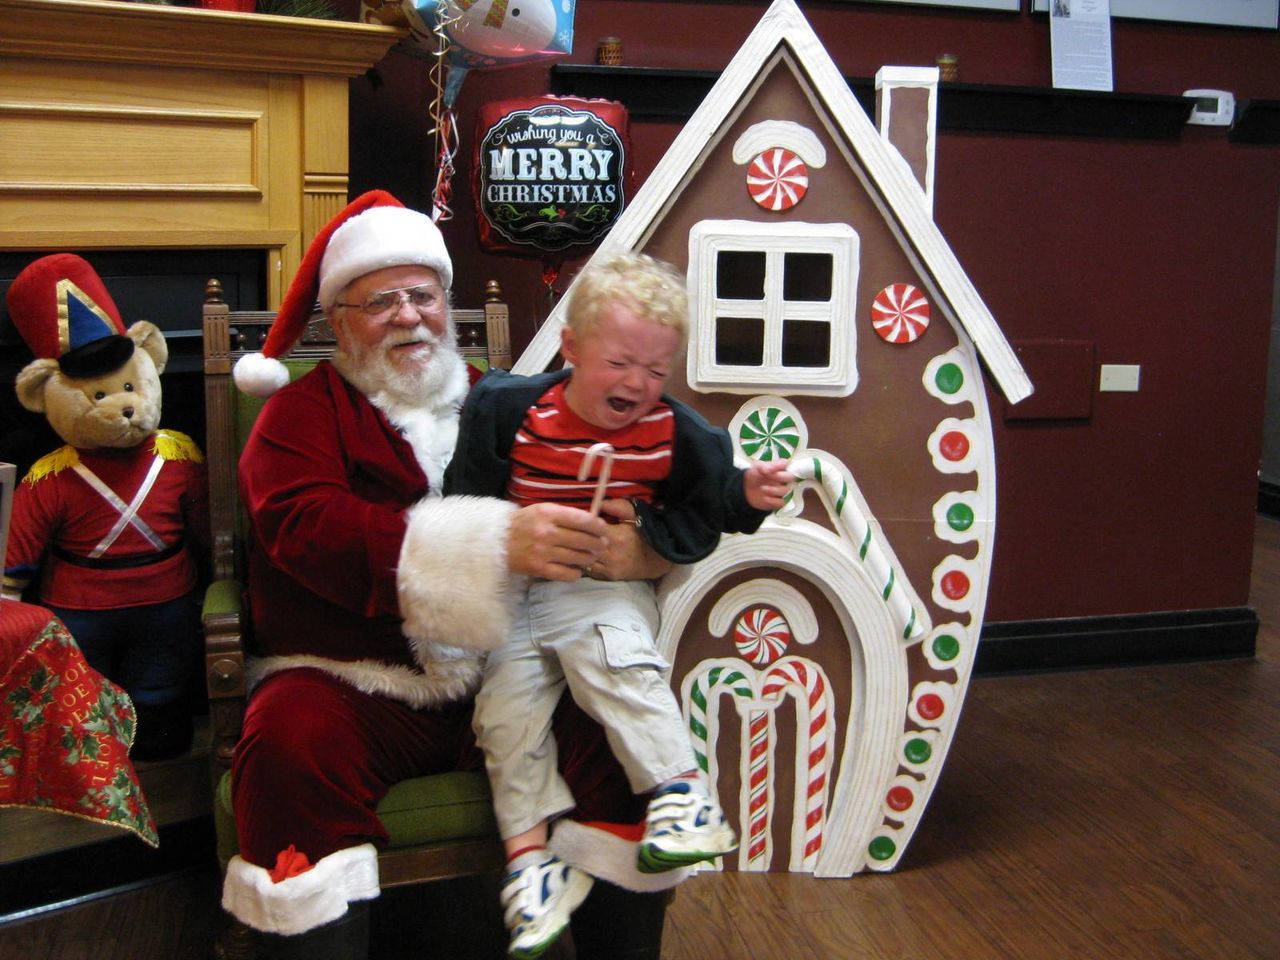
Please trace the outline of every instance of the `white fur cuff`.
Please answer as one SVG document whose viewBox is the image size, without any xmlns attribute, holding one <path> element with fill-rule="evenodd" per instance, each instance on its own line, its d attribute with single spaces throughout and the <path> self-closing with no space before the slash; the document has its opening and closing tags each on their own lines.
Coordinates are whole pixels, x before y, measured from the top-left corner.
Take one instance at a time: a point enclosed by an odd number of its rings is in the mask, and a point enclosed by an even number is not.
<svg viewBox="0 0 1280 960">
<path fill-rule="evenodd" d="M 222 906 L 240 921 L 259 931 L 287 936 L 297 935 L 337 919 L 346 913 L 350 902 L 376 898 L 380 892 L 376 850 L 371 843 L 337 851 L 321 859 L 310 870 L 276 883 L 267 870 L 235 856 L 229 863 L 224 883 Z"/>
<path fill-rule="evenodd" d="M 672 888 L 693 874 L 693 869 L 688 867 L 650 874 L 640 872 L 636 866 L 638 844 L 608 831 L 572 820 L 562 819 L 556 822 L 548 847 L 561 860 L 593 876 L 634 892 L 654 892 Z"/>
<path fill-rule="evenodd" d="M 516 508 L 510 503 L 488 497 L 425 498 L 410 510 L 397 570 L 398 593 L 404 631 L 421 663 L 438 655 L 430 645 L 480 650 L 494 649 L 504 642 L 510 619 L 506 547 L 508 524 Z"/>
</svg>

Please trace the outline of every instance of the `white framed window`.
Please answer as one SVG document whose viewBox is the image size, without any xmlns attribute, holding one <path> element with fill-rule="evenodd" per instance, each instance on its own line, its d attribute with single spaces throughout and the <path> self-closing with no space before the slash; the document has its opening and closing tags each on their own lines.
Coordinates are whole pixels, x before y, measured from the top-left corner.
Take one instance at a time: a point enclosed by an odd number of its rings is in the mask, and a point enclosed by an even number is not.
<svg viewBox="0 0 1280 960">
<path fill-rule="evenodd" d="M 784 395 L 848 396 L 857 383 L 855 314 L 860 238 L 848 224 L 776 223 L 707 220 L 697 223 L 690 231 L 688 281 L 690 294 L 691 326 L 687 365 L 690 387 L 701 392 L 756 393 L 766 390 Z"/>
</svg>

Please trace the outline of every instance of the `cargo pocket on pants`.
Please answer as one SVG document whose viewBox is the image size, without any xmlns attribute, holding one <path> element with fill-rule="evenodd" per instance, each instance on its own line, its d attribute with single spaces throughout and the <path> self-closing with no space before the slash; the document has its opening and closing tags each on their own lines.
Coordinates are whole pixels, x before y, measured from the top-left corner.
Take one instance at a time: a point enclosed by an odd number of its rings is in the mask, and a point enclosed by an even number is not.
<svg viewBox="0 0 1280 960">
<path fill-rule="evenodd" d="M 661 671 L 667 670 L 669 665 L 657 651 L 656 640 L 639 621 L 628 623 L 600 623 L 595 626 L 601 642 L 605 665 L 613 672 L 639 667 L 648 667 Z"/>
</svg>

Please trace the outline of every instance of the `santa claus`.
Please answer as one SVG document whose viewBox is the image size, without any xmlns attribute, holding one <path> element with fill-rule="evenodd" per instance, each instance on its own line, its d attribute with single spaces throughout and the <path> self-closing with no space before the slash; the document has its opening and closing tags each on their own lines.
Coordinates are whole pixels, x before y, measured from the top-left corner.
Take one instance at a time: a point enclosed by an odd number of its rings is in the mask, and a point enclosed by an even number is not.
<svg viewBox="0 0 1280 960">
<path fill-rule="evenodd" d="M 376 849 L 388 839 L 374 809 L 391 784 L 406 778 L 457 769 L 483 769 L 470 729 L 471 702 L 488 638 L 503 637 L 508 580 L 518 574 L 570 581 L 591 565 L 596 576 L 653 577 L 665 568 L 626 524 L 611 526 L 581 510 L 547 503 L 521 509 L 497 499 L 439 496 L 443 471 L 455 449 L 458 410 L 470 384 L 469 369 L 457 352 L 450 310 L 453 267 L 441 235 L 431 219 L 378 190 L 354 200 L 313 240 L 262 349 L 238 362 L 234 379 L 245 392 L 269 396 L 240 459 L 240 492 L 250 523 L 250 603 L 260 657 L 253 666 L 254 687 L 233 766 L 233 799 L 240 849 L 225 878 L 223 906 L 243 922 L 267 934 L 275 956 L 364 957 L 368 948 L 368 901 L 379 894 Z M 566 702 L 558 729 L 562 770 L 579 803 L 575 821 L 559 824 L 551 841 L 563 859 L 606 881 L 643 893 L 623 894 L 610 883 L 596 885 L 607 908 L 592 910 L 590 898 L 573 918 L 579 957 L 588 957 L 593 941 L 609 958 L 658 956 L 663 901 L 654 884 L 672 885 L 680 876 L 647 877 L 634 870 L 635 846 L 586 823 L 642 820 L 645 799 L 633 797 L 598 728 Z M 292 384 L 279 361 L 300 337 L 317 300 L 331 321 L 338 345 L 333 357 Z M 607 930 L 630 920 L 623 946 L 585 927 L 600 920 Z"/>
</svg>

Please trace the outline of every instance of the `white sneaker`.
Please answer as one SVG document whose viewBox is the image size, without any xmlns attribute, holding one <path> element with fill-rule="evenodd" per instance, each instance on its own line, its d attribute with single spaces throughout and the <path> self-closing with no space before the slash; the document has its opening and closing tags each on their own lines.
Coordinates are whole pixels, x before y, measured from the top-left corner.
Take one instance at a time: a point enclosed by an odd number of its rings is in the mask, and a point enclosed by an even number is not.
<svg viewBox="0 0 1280 960">
<path fill-rule="evenodd" d="M 511 934 L 509 954 L 522 960 L 539 956 L 551 946 L 567 926 L 570 915 L 584 900 L 594 881 L 589 875 L 564 863 L 553 855 L 539 852 L 533 861 L 509 874 L 504 881 L 500 896 L 504 911 L 504 921 Z"/>
<path fill-rule="evenodd" d="M 736 837 L 719 806 L 692 781 L 678 780 L 659 789 L 650 802 L 647 811 L 645 833 L 638 850 L 637 867 L 642 873 L 658 873 L 717 857 L 732 852 L 738 845 Z"/>
</svg>

